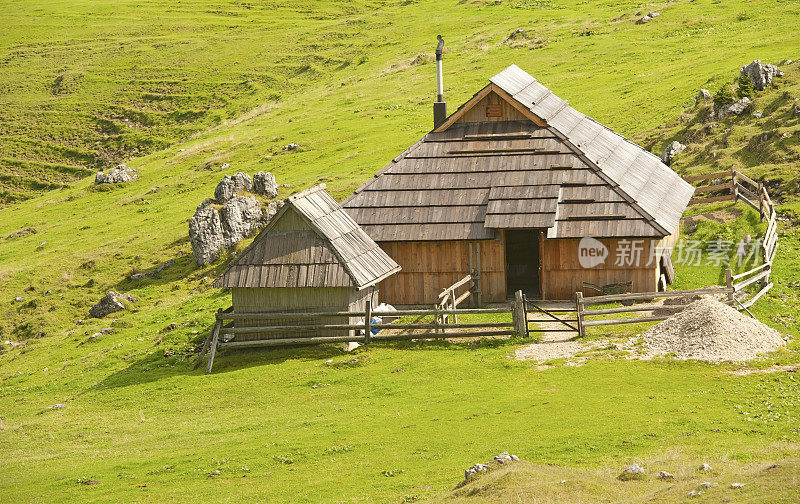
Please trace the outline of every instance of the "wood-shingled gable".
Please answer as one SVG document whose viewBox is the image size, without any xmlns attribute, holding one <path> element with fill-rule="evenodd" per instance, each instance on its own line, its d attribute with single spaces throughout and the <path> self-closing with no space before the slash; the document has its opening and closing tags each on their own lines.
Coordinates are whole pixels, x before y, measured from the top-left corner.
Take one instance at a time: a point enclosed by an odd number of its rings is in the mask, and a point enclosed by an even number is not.
<svg viewBox="0 0 800 504">
<path fill-rule="evenodd" d="M 216 287 L 350 287 L 363 288 L 376 283 L 401 269 L 325 191 L 323 184 L 289 197 L 279 212 L 246 250 L 225 271 L 215 283 Z"/>
</svg>

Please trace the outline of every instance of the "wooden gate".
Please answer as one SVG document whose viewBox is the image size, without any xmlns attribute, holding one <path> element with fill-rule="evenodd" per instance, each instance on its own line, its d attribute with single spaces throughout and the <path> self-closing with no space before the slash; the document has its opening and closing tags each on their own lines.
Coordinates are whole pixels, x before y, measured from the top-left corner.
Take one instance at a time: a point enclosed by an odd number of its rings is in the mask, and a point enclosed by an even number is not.
<svg viewBox="0 0 800 504">
<path fill-rule="evenodd" d="M 525 299 L 528 328 L 528 332 L 573 332 L 580 333 L 578 323 L 577 308 L 544 308 L 539 303 Z M 542 327 L 538 324 L 547 324 L 547 327 Z"/>
</svg>

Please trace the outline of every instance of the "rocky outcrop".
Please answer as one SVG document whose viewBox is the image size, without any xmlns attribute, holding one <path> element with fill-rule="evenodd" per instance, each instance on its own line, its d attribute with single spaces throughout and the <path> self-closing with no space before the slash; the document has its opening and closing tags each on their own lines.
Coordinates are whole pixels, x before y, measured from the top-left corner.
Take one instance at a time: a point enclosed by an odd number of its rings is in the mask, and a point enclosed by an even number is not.
<svg viewBox="0 0 800 504">
<path fill-rule="evenodd" d="M 271 199 L 277 197 L 278 193 L 278 186 L 275 178 L 273 174 L 268 172 L 260 171 L 253 176 L 253 190 L 256 194 L 263 195 Z"/>
<path fill-rule="evenodd" d="M 773 78 L 779 74 L 779 70 L 775 65 L 769 64 L 764 64 L 759 60 L 754 60 L 753 62 L 740 68 L 740 74 L 749 78 L 754 88 L 760 91 L 762 91 L 771 84 Z"/>
<path fill-rule="evenodd" d="M 673 141 L 666 147 L 661 156 L 662 162 L 669 166 L 676 155 L 682 152 L 686 149 L 686 145 L 682 144 L 677 141 Z"/>
<path fill-rule="evenodd" d="M 199 205 L 189 224 L 189 235 L 196 264 L 200 266 L 210 263 L 217 259 L 223 250 L 229 248 L 252 233 L 263 221 L 263 214 L 259 202 L 253 197 L 235 196 L 219 207 L 215 200 L 208 199 Z"/>
<path fill-rule="evenodd" d="M 722 119 L 734 115 L 740 115 L 746 111 L 752 104 L 751 100 L 747 97 L 740 98 L 740 100 L 728 105 L 715 109 L 715 114 L 718 119 Z"/>
<path fill-rule="evenodd" d="M 638 480 L 645 478 L 645 470 L 640 465 L 636 464 L 631 464 L 624 469 L 622 473 L 618 477 L 618 479 L 623 481 Z"/>
<path fill-rule="evenodd" d="M 97 318 L 102 318 L 110 314 L 126 309 L 126 305 L 125 302 L 134 302 L 136 299 L 131 296 L 111 290 L 106 293 L 104 297 L 89 309 L 90 316 Z"/>
<path fill-rule="evenodd" d="M 219 183 L 216 187 L 214 192 L 215 200 L 221 204 L 225 203 L 235 196 L 238 193 L 244 191 L 252 191 L 253 187 L 253 182 L 250 176 L 247 173 L 239 172 L 231 176 L 226 175 Z"/>
<path fill-rule="evenodd" d="M 95 179 L 97 184 L 115 184 L 129 182 L 138 179 L 138 175 L 137 171 L 123 164 L 122 163 L 109 172 L 98 171 Z"/>
</svg>

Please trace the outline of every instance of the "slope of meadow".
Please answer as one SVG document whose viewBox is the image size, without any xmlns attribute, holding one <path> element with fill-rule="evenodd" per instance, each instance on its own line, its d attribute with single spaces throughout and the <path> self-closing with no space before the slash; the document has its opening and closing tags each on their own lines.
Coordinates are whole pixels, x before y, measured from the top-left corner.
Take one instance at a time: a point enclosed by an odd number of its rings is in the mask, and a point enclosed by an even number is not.
<svg viewBox="0 0 800 504">
<path fill-rule="evenodd" d="M 206 501 L 301 502 L 400 502 L 434 496 L 451 489 L 465 467 L 508 449 L 535 463 L 595 468 L 669 453 L 689 464 L 706 457 L 726 464 L 797 457 L 798 385 L 790 374 L 731 376 L 720 367 L 689 363 L 598 360 L 580 368 L 560 367 L 544 372 L 508 358 L 519 341 L 377 346 L 346 357 L 336 347 L 221 356 L 211 376 L 191 371 L 189 357 L 211 322 L 210 312 L 229 304 L 229 296 L 206 285 L 225 262 L 198 269 L 192 262 L 186 221 L 225 172 L 271 170 L 288 193 L 322 181 L 340 198 L 430 129 L 435 73 L 430 57 L 437 32 L 446 38 L 445 95 L 452 110 L 485 84 L 489 77 L 513 61 L 581 110 L 623 133 L 645 140 L 656 153 L 682 128 L 668 122 L 693 102 L 699 86 L 714 90 L 735 77 L 737 67 L 756 58 L 774 62 L 799 58 L 798 2 L 689 1 L 647 5 L 623 1 L 389 2 L 384 1 L 276 3 L 195 1 L 189 2 L 5 2 L 1 10 L 9 25 L 0 37 L 0 189 L 6 202 L 28 199 L 0 209 L 0 339 L 21 344 L 0 351 L 0 501 L 9 502 L 187 501 L 200 493 Z M 795 287 L 797 239 L 787 235 L 777 289 L 755 308 L 772 325 L 798 336 L 795 316 L 770 310 Z M 123 161 L 141 171 L 138 182 L 99 190 L 80 170 Z M 87 308 L 110 288 L 134 294 L 140 301 L 114 320 L 88 319 Z M 177 264 L 147 279 L 130 280 L 131 272 L 152 271 L 170 258 Z M 649 25 L 635 25 L 638 11 L 661 11 Z M 774 363 L 798 363 L 795 346 L 774 358 Z M 88 337 L 105 326 L 113 330 L 93 340 Z M 280 148 L 292 141 L 302 147 L 289 153 Z M 507 42 L 517 27 L 529 31 Z M 30 227 L 36 233 L 6 238 Z M 797 83 L 795 65 L 786 74 Z"/>
</svg>

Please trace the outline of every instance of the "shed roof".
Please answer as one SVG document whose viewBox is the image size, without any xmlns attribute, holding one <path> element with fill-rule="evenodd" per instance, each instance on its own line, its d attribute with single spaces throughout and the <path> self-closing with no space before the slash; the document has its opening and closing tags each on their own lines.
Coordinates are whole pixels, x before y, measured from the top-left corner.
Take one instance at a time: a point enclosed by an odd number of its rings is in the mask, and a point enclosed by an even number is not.
<svg viewBox="0 0 800 504">
<path fill-rule="evenodd" d="M 592 237 L 661 237 L 671 234 L 676 227 L 694 189 L 657 157 L 574 109 L 514 64 L 490 79 L 490 83 L 454 113 L 441 125 L 392 161 L 344 202 L 344 206 L 376 241 L 488 239 L 494 237 L 497 229 L 532 228 L 546 229 L 549 238 Z M 468 111 L 492 92 L 520 111 L 526 120 L 463 122 Z"/>
<path fill-rule="evenodd" d="M 288 197 L 283 206 L 245 251 L 225 271 L 213 284 L 218 287 L 352 287 L 363 289 L 397 272 L 401 269 L 336 202 L 325 190 L 324 183 Z"/>
</svg>

